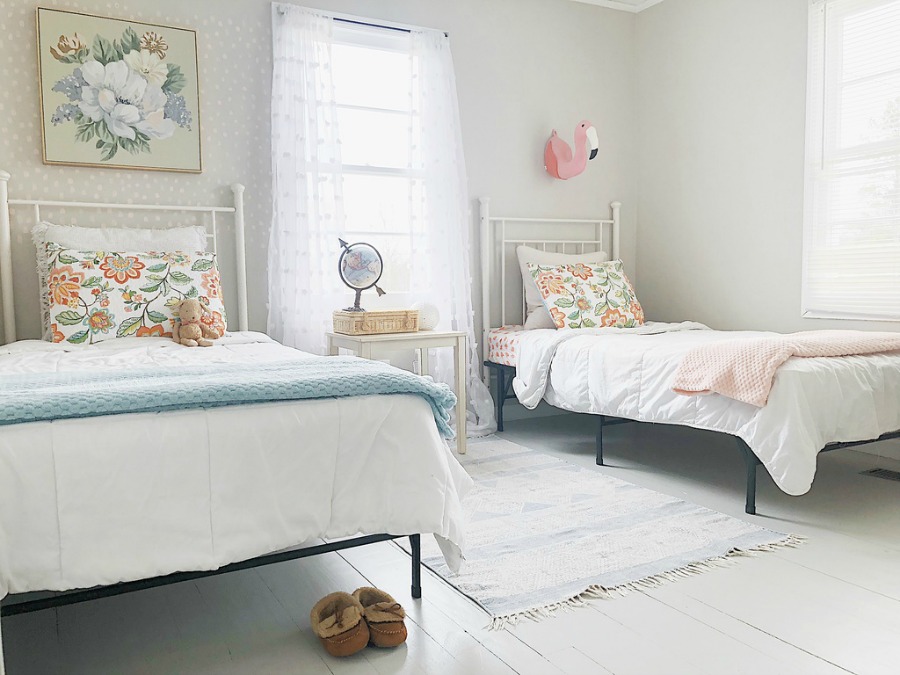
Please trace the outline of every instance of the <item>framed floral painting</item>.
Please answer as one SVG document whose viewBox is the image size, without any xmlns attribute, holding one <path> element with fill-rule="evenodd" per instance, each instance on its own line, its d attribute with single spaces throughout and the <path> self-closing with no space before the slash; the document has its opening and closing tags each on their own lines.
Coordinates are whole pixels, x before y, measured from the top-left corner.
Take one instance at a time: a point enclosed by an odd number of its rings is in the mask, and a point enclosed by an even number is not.
<svg viewBox="0 0 900 675">
<path fill-rule="evenodd" d="M 196 32 L 192 30 L 102 17 L 62 10 L 37 8 L 37 26 L 44 163 L 52 164 L 177 171 L 199 173 L 202 169 Z"/>
</svg>

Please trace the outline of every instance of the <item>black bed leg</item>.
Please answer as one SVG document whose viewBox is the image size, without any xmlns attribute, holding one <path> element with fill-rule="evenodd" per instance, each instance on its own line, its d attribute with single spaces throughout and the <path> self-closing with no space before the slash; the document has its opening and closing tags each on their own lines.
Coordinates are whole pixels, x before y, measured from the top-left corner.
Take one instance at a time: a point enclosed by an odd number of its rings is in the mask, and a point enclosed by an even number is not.
<svg viewBox="0 0 900 675">
<path fill-rule="evenodd" d="M 747 469 L 747 485 L 745 509 L 746 514 L 756 515 L 756 487 L 757 485 L 756 464 L 752 462 L 748 462 Z"/>
<path fill-rule="evenodd" d="M 598 421 L 596 436 L 596 463 L 599 467 L 604 465 L 603 448 L 603 439 L 604 417 L 600 414 Z"/>
<path fill-rule="evenodd" d="M 501 367 L 496 369 L 497 385 L 495 404 L 496 411 L 497 429 L 498 432 L 504 432 L 504 427 L 503 416 L 506 393 L 506 376 L 505 369 Z"/>
<path fill-rule="evenodd" d="M 421 549 L 420 534 L 409 535 L 411 551 L 412 577 L 411 593 L 413 598 L 417 599 L 421 598 L 422 593 L 421 586 Z"/>
<path fill-rule="evenodd" d="M 752 515 L 756 515 L 757 466 L 761 463 L 758 458 L 742 439 L 737 438 L 737 443 L 744 456 L 747 470 L 746 477 L 746 492 L 745 513 Z"/>
</svg>

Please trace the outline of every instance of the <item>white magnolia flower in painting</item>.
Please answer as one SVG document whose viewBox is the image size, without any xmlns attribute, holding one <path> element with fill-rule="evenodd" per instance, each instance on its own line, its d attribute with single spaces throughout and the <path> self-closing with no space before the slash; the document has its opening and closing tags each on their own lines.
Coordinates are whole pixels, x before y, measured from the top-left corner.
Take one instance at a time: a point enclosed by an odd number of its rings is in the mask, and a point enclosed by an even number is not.
<svg viewBox="0 0 900 675">
<path fill-rule="evenodd" d="M 177 127 L 174 121 L 165 117 L 165 108 L 167 101 L 167 96 L 159 86 L 148 85 L 140 104 L 142 119 L 136 125 L 137 129 L 151 138 L 164 139 L 171 137 L 174 133 Z"/>
<path fill-rule="evenodd" d="M 135 140 L 135 131 L 133 127 L 141 118 L 141 112 L 137 105 L 143 98 L 148 82 L 121 61 L 108 63 L 104 65 L 94 60 L 90 60 L 81 65 L 81 73 L 86 85 L 82 86 L 81 99 L 78 105 L 83 114 L 91 118 L 95 122 L 104 120 L 110 132 L 117 136 Z"/>
<path fill-rule="evenodd" d="M 132 50 L 123 56 L 123 61 L 135 72 L 140 74 L 151 84 L 160 87 L 163 85 L 168 77 L 168 67 L 160 58 L 156 53 L 144 49 L 139 50 Z"/>
<path fill-rule="evenodd" d="M 191 131 L 192 113 L 187 99 L 181 93 L 189 83 L 178 62 L 168 61 L 168 43 L 162 34 L 148 30 L 139 41 L 136 31 L 129 25 L 119 38 L 111 39 L 101 34 L 94 35 L 93 41 L 83 40 L 77 33 L 70 38 L 61 35 L 58 46 L 50 49 L 50 55 L 62 64 L 73 66 L 72 71 L 56 81 L 51 90 L 64 96 L 66 100 L 58 105 L 51 118 L 53 125 L 74 124 L 76 142 L 94 144 L 102 162 L 109 162 L 120 150 L 135 155 L 152 152 L 159 142 L 174 137 L 179 128 Z"/>
</svg>

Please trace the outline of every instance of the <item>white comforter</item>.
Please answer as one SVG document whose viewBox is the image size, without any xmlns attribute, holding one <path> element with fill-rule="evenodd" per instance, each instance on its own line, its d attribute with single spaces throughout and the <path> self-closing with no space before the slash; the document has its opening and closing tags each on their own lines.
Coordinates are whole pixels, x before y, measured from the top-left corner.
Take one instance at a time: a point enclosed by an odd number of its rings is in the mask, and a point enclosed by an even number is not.
<svg viewBox="0 0 900 675">
<path fill-rule="evenodd" d="M 713 331 L 700 324 L 687 322 L 679 324 L 650 323 L 634 330 L 617 328 L 571 331 L 537 330 L 524 332 L 519 341 L 517 375 L 513 385 L 520 402 L 532 409 L 544 398 L 556 407 L 576 412 L 608 415 L 642 421 L 682 425 L 740 436 L 757 455 L 780 488 L 790 495 L 807 493 L 815 475 L 817 454 L 827 443 L 871 439 L 900 428 L 900 355 L 883 354 L 834 358 L 792 358 L 779 368 L 766 407 L 759 408 L 715 394 L 687 396 L 674 393 L 670 387 L 682 356 L 691 348 L 708 342 L 766 335 L 770 333 Z"/>
<path fill-rule="evenodd" d="M 315 539 L 374 533 L 435 533 L 450 564 L 459 566 L 464 524 L 459 500 L 472 483 L 438 433 L 429 404 L 421 397 L 396 395 L 300 401 L 172 412 L 133 414 L 0 426 L 0 594 L 39 590 L 63 590 L 156 576 L 182 570 L 206 570 Z M 188 349 L 164 339 L 129 338 L 78 348 L 27 340 L 0 348 L 0 374 L 83 369 L 114 369 L 214 362 L 253 362 L 315 357 L 285 347 L 258 333 L 239 333 L 223 339 L 216 347 Z"/>
</svg>

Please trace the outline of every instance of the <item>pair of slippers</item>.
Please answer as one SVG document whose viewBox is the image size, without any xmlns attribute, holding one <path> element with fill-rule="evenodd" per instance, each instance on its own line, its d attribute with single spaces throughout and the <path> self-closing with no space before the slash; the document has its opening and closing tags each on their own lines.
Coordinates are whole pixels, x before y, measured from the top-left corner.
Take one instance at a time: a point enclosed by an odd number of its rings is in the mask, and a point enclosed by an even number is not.
<svg viewBox="0 0 900 675">
<path fill-rule="evenodd" d="M 328 653 L 338 657 L 349 656 L 363 649 L 370 643 L 379 647 L 395 647 L 406 641 L 405 610 L 388 593 L 372 587 L 362 587 L 350 594 L 343 592 L 331 593 L 316 603 L 310 614 L 310 624 Z"/>
</svg>

